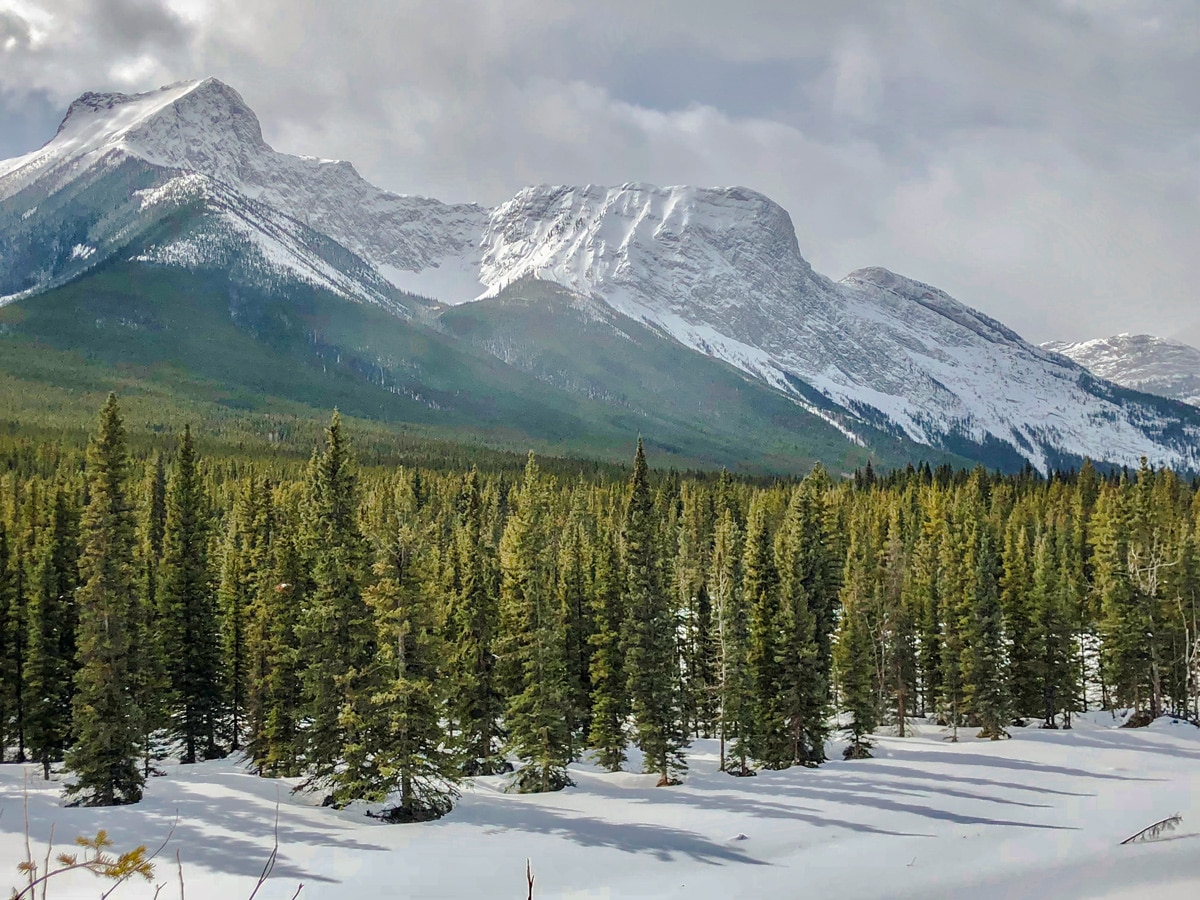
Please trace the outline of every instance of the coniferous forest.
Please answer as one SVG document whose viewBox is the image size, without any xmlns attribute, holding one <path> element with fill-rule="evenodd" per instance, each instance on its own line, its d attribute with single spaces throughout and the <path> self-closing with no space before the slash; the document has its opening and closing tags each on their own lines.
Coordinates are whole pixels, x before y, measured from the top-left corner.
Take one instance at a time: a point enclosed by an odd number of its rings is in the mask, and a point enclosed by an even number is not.
<svg viewBox="0 0 1200 900">
<path fill-rule="evenodd" d="M 463 777 L 507 773 L 512 791 L 548 791 L 569 785 L 568 763 L 586 753 L 617 771 L 636 747 L 645 769 L 667 787 L 684 776 L 691 737 L 720 738 L 723 769 L 732 776 L 824 762 L 832 733 L 843 732 L 847 756 L 869 758 L 874 732 L 904 735 L 912 720 L 934 718 L 952 740 L 961 731 L 1001 740 L 1015 723 L 1066 729 L 1077 711 L 1133 707 L 1132 725 L 1169 713 L 1194 717 L 1200 698 L 1200 494 L 1196 483 L 1164 469 L 1020 475 L 923 467 L 841 478 L 817 468 L 801 480 L 749 481 L 728 475 L 651 472 L 639 442 L 630 472 L 551 473 L 531 455 L 523 471 L 470 467 L 456 471 L 360 464 L 337 415 L 307 464 L 225 452 L 202 455 L 186 429 L 168 448 L 130 450 L 115 397 L 109 397 L 85 453 L 65 444 L 17 442 L 0 449 L 0 741 L 4 760 L 36 761 L 47 778 L 60 771 L 70 800 L 91 805 L 133 803 L 166 755 L 189 763 L 240 752 L 261 776 L 297 778 L 338 806 L 365 800 L 390 821 L 421 821 L 446 813 Z"/>
</svg>

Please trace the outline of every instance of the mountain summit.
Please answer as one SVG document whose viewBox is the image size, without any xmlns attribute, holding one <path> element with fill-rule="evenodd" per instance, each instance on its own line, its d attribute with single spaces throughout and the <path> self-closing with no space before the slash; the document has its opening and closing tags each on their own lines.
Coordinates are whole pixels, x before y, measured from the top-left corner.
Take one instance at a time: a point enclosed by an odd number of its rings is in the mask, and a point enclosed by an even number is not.
<svg viewBox="0 0 1200 900">
<path fill-rule="evenodd" d="M 1200 349 L 1187 344 L 1150 335 L 1125 333 L 1110 337 L 1079 342 L 1050 342 L 1040 345 L 1045 349 L 1064 355 L 1087 369 L 1096 376 L 1132 389 L 1185 402 L 1200 407 Z"/>
<path fill-rule="evenodd" d="M 1043 470 L 1076 463 L 1084 457 L 1131 465 L 1142 456 L 1183 468 L 1200 468 L 1200 418 L 1186 407 L 1136 394 L 1099 379 L 1060 354 L 1030 345 L 1010 329 L 929 285 L 877 268 L 863 268 L 836 282 L 813 271 L 801 253 L 789 214 L 771 199 L 746 188 L 657 187 L 643 184 L 527 187 L 493 209 L 392 193 L 368 184 L 349 163 L 281 154 L 264 143 L 258 120 L 236 91 L 214 78 L 136 95 L 87 93 L 72 104 L 55 138 L 32 154 L 0 163 L 0 299 L 32 298 L 116 259 L 147 266 L 215 272 L 287 297 L 289 284 L 302 283 L 444 331 L 467 321 L 447 310 L 471 302 L 500 307 L 533 282 L 553 284 L 576 310 L 637 326 L 696 353 L 727 364 L 862 445 L 883 433 L 1011 469 L 1028 462 Z M 519 347 L 476 341 L 477 346 L 541 378 L 576 386 L 584 382 L 569 356 L 547 375 L 546 348 L 529 340 Z M 620 385 L 588 383 L 590 393 L 622 397 Z"/>
</svg>

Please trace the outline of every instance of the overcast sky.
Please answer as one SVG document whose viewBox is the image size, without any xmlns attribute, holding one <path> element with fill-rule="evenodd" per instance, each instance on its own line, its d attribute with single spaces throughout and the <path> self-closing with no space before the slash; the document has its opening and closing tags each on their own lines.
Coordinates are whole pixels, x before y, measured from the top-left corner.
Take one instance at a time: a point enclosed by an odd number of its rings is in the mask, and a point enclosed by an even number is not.
<svg viewBox="0 0 1200 900">
<path fill-rule="evenodd" d="M 352 160 L 367 179 L 398 192 L 494 204 L 528 183 L 740 184 L 765 192 L 790 210 L 803 252 L 817 270 L 836 278 L 865 265 L 881 265 L 934 285 L 999 318 L 1034 340 L 1095 337 L 1126 330 L 1181 335 L 1200 343 L 1200 3 L 1195 0 L 1080 0 L 779 2 L 476 0 L 0 0 L 0 159 L 27 151 L 49 140 L 68 102 L 84 90 L 146 90 L 174 80 L 214 75 L 234 86 L 260 116 L 267 141 L 279 150 Z"/>
</svg>

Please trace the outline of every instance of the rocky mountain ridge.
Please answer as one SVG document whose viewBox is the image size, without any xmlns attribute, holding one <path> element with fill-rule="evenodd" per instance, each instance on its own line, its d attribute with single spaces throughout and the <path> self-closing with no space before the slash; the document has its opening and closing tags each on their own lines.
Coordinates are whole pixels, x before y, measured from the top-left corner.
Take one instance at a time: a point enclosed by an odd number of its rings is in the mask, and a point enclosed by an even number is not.
<svg viewBox="0 0 1200 900">
<path fill-rule="evenodd" d="M 1121 391 L 1063 356 L 1029 344 L 1011 330 L 929 285 L 877 268 L 863 268 L 836 282 L 813 271 L 801 253 L 788 213 L 767 197 L 745 188 L 550 186 L 530 186 L 494 208 L 389 193 L 364 181 L 349 163 L 280 154 L 264 143 L 258 120 L 236 91 L 213 78 L 139 95 L 87 94 L 72 104 L 55 138 L 38 151 L 0 164 L 0 297 L 32 297 L 136 246 L 135 258 L 149 264 L 228 269 L 285 289 L 289 278 L 436 323 L 439 309 L 494 297 L 525 278 L 546 281 L 605 306 L 696 351 L 724 361 L 836 423 L 853 440 L 859 423 L 1012 469 L 1025 459 L 1044 471 L 1088 457 L 1130 465 L 1141 456 L 1182 468 L 1200 468 L 1200 418 L 1171 404 Z"/>
</svg>

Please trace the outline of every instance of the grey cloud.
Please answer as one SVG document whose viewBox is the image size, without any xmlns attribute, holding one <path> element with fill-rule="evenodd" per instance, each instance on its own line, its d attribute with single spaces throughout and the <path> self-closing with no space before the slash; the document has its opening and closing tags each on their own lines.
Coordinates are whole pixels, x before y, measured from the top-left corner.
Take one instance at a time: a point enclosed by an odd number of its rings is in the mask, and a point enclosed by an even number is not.
<svg viewBox="0 0 1200 900">
<path fill-rule="evenodd" d="M 12 52 L 18 48 L 26 48 L 30 45 L 31 33 L 29 23 L 15 12 L 10 10 L 0 10 L 0 52 Z"/>
<path fill-rule="evenodd" d="M 261 116 L 266 138 L 281 150 L 352 159 L 366 176 L 393 190 L 496 203 L 527 182 L 742 183 L 770 194 L 790 210 L 804 251 L 817 269 L 835 277 L 862 265 L 881 264 L 929 282 L 1005 320 L 1033 339 L 1086 337 L 1122 330 L 1174 331 L 1193 320 L 1200 271 L 1200 91 L 1200 3 L 1020 0 L 1000 5 L 934 0 L 811 2 L 546 2 L 542 0 L 380 0 L 303 4 L 269 0 L 47 0 L 45 8 L 65 25 L 36 47 L 28 40 L 4 57 L 0 89 L 18 95 L 40 90 L 63 105 L 83 89 L 148 88 L 168 80 L 214 74 L 234 84 Z"/>
</svg>

